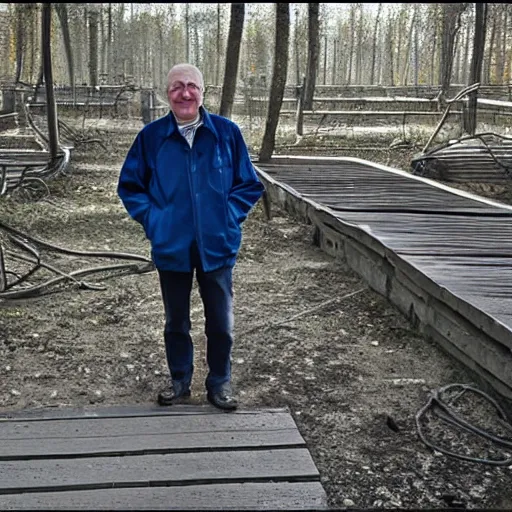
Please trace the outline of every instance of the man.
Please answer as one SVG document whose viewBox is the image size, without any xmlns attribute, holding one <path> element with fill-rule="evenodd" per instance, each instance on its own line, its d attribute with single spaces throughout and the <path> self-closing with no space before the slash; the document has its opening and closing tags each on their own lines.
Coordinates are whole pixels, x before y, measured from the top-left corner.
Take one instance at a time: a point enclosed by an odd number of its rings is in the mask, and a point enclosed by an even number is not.
<svg viewBox="0 0 512 512">
<path fill-rule="evenodd" d="M 193 370 L 193 346 L 190 334 L 190 296 L 195 271 L 205 315 L 208 373 L 205 383 L 208 401 L 222 410 L 235 410 L 238 404 L 232 390 L 230 358 L 233 340 L 232 272 L 241 243 L 241 225 L 264 191 L 252 164 L 240 128 L 229 119 L 209 113 L 203 106 L 203 78 L 199 69 L 189 64 L 178 64 L 169 71 L 167 93 L 170 106 L 169 114 L 145 126 L 138 134 L 126 157 L 119 177 L 118 194 L 131 217 L 142 225 L 151 244 L 153 260 L 158 271 L 166 319 L 164 333 L 167 361 L 171 377 L 170 386 L 158 394 L 158 402 L 162 405 L 170 405 L 183 397 L 189 397 Z"/>
</svg>

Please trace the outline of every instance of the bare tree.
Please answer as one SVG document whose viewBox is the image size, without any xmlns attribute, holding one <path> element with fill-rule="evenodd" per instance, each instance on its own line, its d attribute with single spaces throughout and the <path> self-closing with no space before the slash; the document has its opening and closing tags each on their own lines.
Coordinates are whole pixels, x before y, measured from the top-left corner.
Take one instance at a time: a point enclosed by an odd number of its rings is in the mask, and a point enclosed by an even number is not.
<svg viewBox="0 0 512 512">
<path fill-rule="evenodd" d="M 113 55 L 112 51 L 113 43 L 113 28 L 112 7 L 112 3 L 108 3 L 107 18 L 107 54 L 106 71 L 110 79 L 112 77 L 113 65 Z"/>
<path fill-rule="evenodd" d="M 471 64 L 469 85 L 480 82 L 482 75 L 482 66 L 484 53 L 487 13 L 487 3 L 475 3 L 475 13 L 474 36 L 473 51 Z M 465 122 L 465 131 L 471 135 L 475 135 L 477 121 L 476 117 L 477 111 L 477 100 L 478 90 L 469 95 L 467 116 L 464 118 Z"/>
<path fill-rule="evenodd" d="M 92 86 L 98 86 L 98 28 L 99 14 L 94 4 L 91 3 L 89 13 L 89 84 Z"/>
<path fill-rule="evenodd" d="M 494 51 L 496 35 L 496 4 L 489 4 L 487 8 L 487 19 L 491 26 L 489 41 L 487 48 L 487 54 L 483 59 L 483 71 L 482 82 L 488 84 L 491 82 L 491 64 L 492 58 Z"/>
<path fill-rule="evenodd" d="M 306 78 L 304 101 L 304 110 L 311 110 L 313 105 L 313 97 L 316 84 L 316 80 L 318 67 L 319 49 L 319 3 L 308 3 L 308 52 Z"/>
<path fill-rule="evenodd" d="M 299 10 L 297 7 L 295 10 L 294 39 L 293 44 L 294 51 L 295 63 L 295 75 L 296 85 L 299 86 L 302 82 L 301 78 L 300 61 L 300 54 L 299 49 L 300 45 L 299 40 Z"/>
<path fill-rule="evenodd" d="M 74 64 L 73 57 L 73 53 L 69 28 L 67 5 L 64 3 L 55 3 L 55 9 L 57 13 L 61 27 L 67 64 L 69 83 L 74 91 L 75 85 Z"/>
<path fill-rule="evenodd" d="M 219 2 L 217 5 L 217 21 L 216 44 L 216 53 L 215 76 L 215 85 L 219 85 L 220 77 L 220 70 L 221 66 L 220 62 L 221 52 L 221 5 Z"/>
<path fill-rule="evenodd" d="M 185 6 L 185 58 L 186 62 L 190 62 L 190 57 L 189 36 L 189 3 L 186 3 Z"/>
<path fill-rule="evenodd" d="M 414 85 L 416 86 L 418 85 L 419 71 L 420 66 L 419 57 L 419 21 L 418 10 L 419 8 L 418 4 L 415 4 L 414 9 L 415 10 L 414 17 L 416 21 L 414 28 L 414 48 L 413 59 L 414 71 L 413 69 L 414 75 Z"/>
<path fill-rule="evenodd" d="M 231 14 L 228 41 L 226 51 L 230 53 L 226 57 L 225 70 L 219 114 L 226 117 L 231 117 L 232 108 L 234 100 L 238 72 L 239 58 L 245 11 L 245 3 L 233 3 L 231 6 Z"/>
<path fill-rule="evenodd" d="M 21 4 L 17 3 L 15 7 L 16 19 L 16 66 L 15 83 L 19 82 L 21 79 L 23 68 L 25 49 L 25 34 L 23 24 L 24 24 L 25 6 L 28 4 Z"/>
<path fill-rule="evenodd" d="M 462 82 L 466 84 L 469 79 L 468 64 L 469 59 L 470 39 L 470 33 L 471 25 L 468 21 L 466 28 L 466 31 L 464 45 L 464 54 L 462 60 L 463 65 L 462 67 L 463 71 L 462 76 Z"/>
<path fill-rule="evenodd" d="M 353 66 L 353 55 L 355 43 L 354 41 L 355 37 L 355 29 L 356 25 L 355 21 L 356 9 L 356 5 L 350 3 L 350 26 L 351 28 L 349 34 L 350 40 L 349 44 L 348 67 L 346 78 L 346 82 L 349 86 L 351 83 L 352 72 Z"/>
<path fill-rule="evenodd" d="M 401 79 L 401 85 L 408 85 L 408 79 L 411 57 L 411 48 L 413 44 L 413 38 L 414 28 L 416 24 L 416 16 L 417 12 L 416 8 L 417 4 L 414 4 L 413 8 L 413 12 L 409 27 L 408 36 L 406 42 L 406 48 L 404 53 L 405 57 L 405 65 L 403 69 L 403 73 Z"/>
<path fill-rule="evenodd" d="M 328 39 L 326 34 L 324 34 L 324 43 L 323 64 L 323 79 L 322 81 L 323 85 L 326 85 L 327 65 L 327 55 Z"/>
<path fill-rule="evenodd" d="M 436 4 L 432 4 L 431 23 L 433 23 L 432 42 L 431 58 L 430 79 L 430 84 L 433 85 L 437 83 L 437 78 L 435 75 L 436 66 L 435 68 L 436 56 L 438 52 L 438 43 L 439 21 L 439 4 L 435 3 Z"/>
<path fill-rule="evenodd" d="M 379 3 L 375 22 L 373 34 L 372 57 L 370 77 L 370 84 L 374 84 L 375 76 L 375 68 L 377 48 L 377 43 L 378 31 L 380 19 L 382 9 L 382 5 L 383 4 Z"/>
<path fill-rule="evenodd" d="M 443 26 L 442 33 L 440 63 L 440 69 L 441 87 L 438 98 L 443 104 L 450 86 L 453 67 L 455 38 L 460 28 L 460 17 L 468 5 L 464 3 L 457 4 L 453 3 L 442 4 L 443 13 L 442 22 Z"/>
<path fill-rule="evenodd" d="M 508 17 L 507 8 L 507 4 L 499 4 L 499 26 L 500 36 L 497 40 L 495 64 L 495 75 L 497 84 L 502 84 L 503 82 L 505 66 L 505 58 L 507 50 L 507 23 Z"/>
<path fill-rule="evenodd" d="M 388 65 L 388 75 L 389 85 L 394 86 L 394 60 L 393 56 L 394 50 L 393 39 L 394 41 L 393 32 L 393 21 L 390 15 L 388 19 L 387 29 L 386 36 L 386 45 L 389 58 Z"/>
<path fill-rule="evenodd" d="M 266 125 L 262 143 L 259 154 L 259 161 L 264 162 L 270 160 L 272 154 L 275 146 L 275 135 L 278 123 L 283 98 L 287 75 L 290 14 L 288 3 L 276 3 L 276 19 L 274 63 Z"/>
<path fill-rule="evenodd" d="M 359 14 L 357 26 L 357 40 L 355 60 L 355 80 L 356 84 L 361 84 L 362 80 L 363 64 L 362 66 L 363 58 L 363 44 L 365 28 L 365 23 L 363 5 L 358 3 Z"/>
<path fill-rule="evenodd" d="M 52 3 L 43 3 L 41 24 L 42 28 L 41 32 L 42 36 L 41 43 L 42 43 L 44 79 L 46 91 L 47 115 L 50 157 L 53 161 L 56 158 L 58 150 L 59 141 L 57 112 L 53 86 L 52 56 L 51 55 L 51 35 Z"/>
</svg>

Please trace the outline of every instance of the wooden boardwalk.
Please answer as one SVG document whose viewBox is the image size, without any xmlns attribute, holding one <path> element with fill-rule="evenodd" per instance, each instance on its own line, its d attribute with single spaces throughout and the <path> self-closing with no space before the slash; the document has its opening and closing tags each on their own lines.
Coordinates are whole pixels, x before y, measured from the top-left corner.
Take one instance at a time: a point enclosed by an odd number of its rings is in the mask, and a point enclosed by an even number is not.
<svg viewBox="0 0 512 512">
<path fill-rule="evenodd" d="M 161 509 L 166 510 L 206 509 L 223 510 L 263 509 L 268 510 L 327 509 L 326 495 L 320 483 L 318 471 L 291 415 L 285 410 L 238 411 L 227 415 L 208 406 L 176 405 L 168 408 L 145 406 L 80 409 L 49 409 L 0 415 L 0 510 L 40 509 L 123 510 Z"/>
<path fill-rule="evenodd" d="M 319 245 L 332 255 L 342 258 L 376 290 L 398 307 L 423 333 L 439 342 L 446 350 L 484 378 L 497 391 L 512 402 L 512 207 L 484 199 L 405 172 L 355 158 L 325 157 L 295 157 L 279 156 L 264 164 L 256 164 L 270 200 L 316 226 Z"/>
</svg>

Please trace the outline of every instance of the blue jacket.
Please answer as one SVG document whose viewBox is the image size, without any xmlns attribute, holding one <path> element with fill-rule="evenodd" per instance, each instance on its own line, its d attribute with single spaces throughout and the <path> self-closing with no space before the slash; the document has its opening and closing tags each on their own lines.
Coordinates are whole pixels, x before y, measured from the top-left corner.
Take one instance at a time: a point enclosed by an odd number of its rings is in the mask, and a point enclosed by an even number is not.
<svg viewBox="0 0 512 512">
<path fill-rule="evenodd" d="M 128 153 L 120 173 L 117 192 L 130 216 L 143 226 L 152 248 L 152 258 L 157 269 L 182 272 L 191 272 L 190 250 L 192 243 L 196 242 L 204 271 L 209 272 L 225 266 L 233 266 L 241 244 L 241 225 L 264 191 L 251 162 L 245 142 L 238 126 L 229 119 L 210 113 L 201 106 L 203 125 L 197 128 L 192 149 L 178 130 L 175 116 L 171 113 L 148 124 L 137 135 Z"/>
</svg>

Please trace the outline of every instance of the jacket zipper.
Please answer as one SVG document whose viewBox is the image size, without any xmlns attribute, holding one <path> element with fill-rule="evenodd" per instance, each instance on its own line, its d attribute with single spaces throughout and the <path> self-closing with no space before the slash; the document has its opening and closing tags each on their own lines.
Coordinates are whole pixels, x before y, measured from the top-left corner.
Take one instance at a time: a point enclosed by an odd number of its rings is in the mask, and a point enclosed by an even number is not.
<svg viewBox="0 0 512 512">
<path fill-rule="evenodd" d="M 188 171 L 189 179 L 189 185 L 191 190 L 192 200 L 192 207 L 194 219 L 194 224 L 196 236 L 196 240 L 199 254 L 202 266 L 204 271 L 208 271 L 205 268 L 205 260 L 204 256 L 203 249 L 202 235 L 200 227 L 200 207 L 197 198 L 194 184 L 195 164 L 195 160 L 193 156 L 193 148 L 189 146 L 189 173 Z"/>
</svg>

